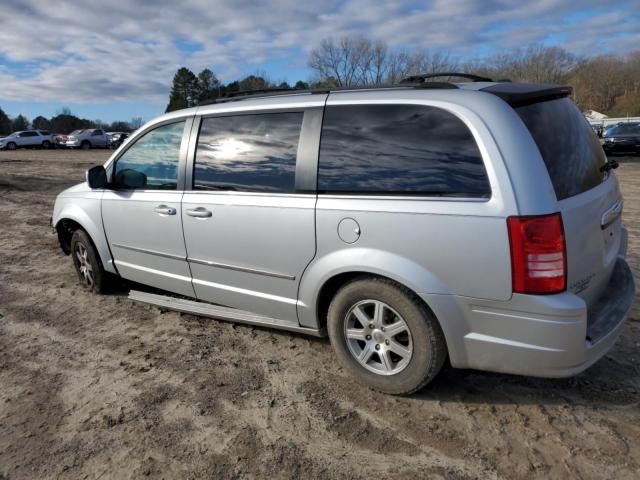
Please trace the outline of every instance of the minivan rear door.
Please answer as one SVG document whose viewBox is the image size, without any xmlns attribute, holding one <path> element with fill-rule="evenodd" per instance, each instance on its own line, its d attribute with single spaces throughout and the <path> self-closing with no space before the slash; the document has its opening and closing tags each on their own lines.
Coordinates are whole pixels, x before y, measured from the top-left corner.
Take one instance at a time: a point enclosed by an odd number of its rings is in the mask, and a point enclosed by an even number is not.
<svg viewBox="0 0 640 480">
<path fill-rule="evenodd" d="M 610 169 L 604 168 L 607 159 L 596 136 L 577 106 L 567 96 L 517 107 L 515 110 L 528 128 L 541 153 L 555 191 L 563 221 L 567 251 L 567 289 L 583 298 L 591 306 L 605 290 L 614 267 L 622 238 L 621 228 L 622 199 L 617 180 Z"/>
</svg>

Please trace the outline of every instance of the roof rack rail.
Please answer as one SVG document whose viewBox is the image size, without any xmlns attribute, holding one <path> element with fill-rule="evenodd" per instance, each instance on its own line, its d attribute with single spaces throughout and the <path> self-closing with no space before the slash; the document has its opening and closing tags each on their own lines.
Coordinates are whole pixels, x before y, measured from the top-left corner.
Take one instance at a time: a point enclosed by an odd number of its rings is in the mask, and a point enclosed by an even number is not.
<svg viewBox="0 0 640 480">
<path fill-rule="evenodd" d="M 279 87 L 251 90 L 243 90 L 227 93 L 223 96 L 211 99 L 207 99 L 198 103 L 197 106 L 203 106 L 213 104 L 244 100 L 245 99 L 266 97 L 282 95 L 291 95 L 314 94 L 337 92 L 377 89 L 411 88 L 444 89 L 456 89 L 460 87 L 450 82 L 426 82 L 425 79 L 449 76 L 458 76 L 472 79 L 474 81 L 492 81 L 491 79 L 479 76 L 463 73 L 453 73 L 445 72 L 411 76 L 403 79 L 397 84 L 372 87 L 347 87 L 306 89 L 284 88 Z"/>
<path fill-rule="evenodd" d="M 431 78 L 448 77 L 458 77 L 471 79 L 474 82 L 492 82 L 493 80 L 487 77 L 484 77 L 472 74 L 457 72 L 443 72 L 439 73 L 421 74 L 407 77 L 403 79 L 399 82 L 400 84 L 413 83 L 424 84 L 426 80 Z"/>
<path fill-rule="evenodd" d="M 328 93 L 330 89 L 307 89 L 281 88 L 275 87 L 277 88 L 272 88 L 249 90 L 242 90 L 228 93 L 221 97 L 200 101 L 197 106 L 202 106 L 212 104 L 243 100 L 247 98 L 256 98 L 283 95 L 310 94 L 319 93 Z"/>
</svg>

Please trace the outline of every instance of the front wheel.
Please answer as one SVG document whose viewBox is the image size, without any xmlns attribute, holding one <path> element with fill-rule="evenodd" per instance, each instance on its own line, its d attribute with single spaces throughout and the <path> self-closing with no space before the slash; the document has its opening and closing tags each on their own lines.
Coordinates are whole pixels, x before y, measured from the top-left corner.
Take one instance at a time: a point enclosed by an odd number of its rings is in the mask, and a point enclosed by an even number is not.
<svg viewBox="0 0 640 480">
<path fill-rule="evenodd" d="M 108 273 L 104 270 L 98 254 L 89 236 L 84 230 L 78 229 L 73 233 L 70 244 L 72 257 L 75 268 L 81 283 L 87 290 L 97 293 L 105 293 L 111 285 L 111 279 Z"/>
<path fill-rule="evenodd" d="M 15 143 L 13 142 L 9 142 L 6 147 L 8 151 L 9 150 L 15 150 L 17 147 Z"/>
<path fill-rule="evenodd" d="M 91 147 L 91 146 L 90 142 L 86 141 L 83 141 L 81 144 L 81 149 L 85 150 L 89 150 Z"/>
<path fill-rule="evenodd" d="M 391 394 L 410 394 L 426 386 L 439 372 L 446 358 L 446 344 L 438 322 L 425 305 L 409 290 L 389 280 L 372 277 L 364 277 L 348 284 L 338 291 L 329 307 L 327 325 L 330 338 L 340 363 L 350 371 L 357 380 L 374 389 Z"/>
</svg>

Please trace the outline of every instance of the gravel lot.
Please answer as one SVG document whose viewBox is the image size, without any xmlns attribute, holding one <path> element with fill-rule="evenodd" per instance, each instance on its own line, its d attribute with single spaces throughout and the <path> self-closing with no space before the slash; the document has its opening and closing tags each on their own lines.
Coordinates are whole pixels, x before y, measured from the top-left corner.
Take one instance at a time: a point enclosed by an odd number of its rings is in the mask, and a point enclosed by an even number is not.
<svg viewBox="0 0 640 480">
<path fill-rule="evenodd" d="M 85 168 L 105 161 L 110 151 L 28 151 L 0 152 L 0 473 L 0 480 L 47 478 L 317 478 L 440 478 L 463 479 L 598 478 L 637 479 L 640 471 L 640 302 L 636 302 L 627 330 L 609 355 L 582 375 L 566 380 L 543 380 L 446 368 L 435 382 L 419 394 L 406 398 L 388 397 L 359 386 L 335 363 L 328 341 L 226 323 L 162 310 L 128 300 L 126 290 L 109 296 L 95 296 L 80 289 L 70 258 L 62 254 L 48 224 L 56 193 L 82 180 Z M 623 159 L 617 173 L 626 199 L 624 219 L 630 231 L 630 261 L 640 285 L 640 160 Z"/>
</svg>

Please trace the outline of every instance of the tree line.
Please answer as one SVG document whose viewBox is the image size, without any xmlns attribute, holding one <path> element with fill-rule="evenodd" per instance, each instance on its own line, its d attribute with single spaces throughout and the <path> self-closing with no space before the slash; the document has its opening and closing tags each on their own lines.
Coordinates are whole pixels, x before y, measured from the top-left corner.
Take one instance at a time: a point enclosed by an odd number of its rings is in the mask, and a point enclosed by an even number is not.
<svg viewBox="0 0 640 480">
<path fill-rule="evenodd" d="M 500 52 L 480 60 L 465 60 L 446 53 L 428 50 L 392 50 L 383 42 L 360 37 L 346 37 L 338 39 L 326 39 L 311 51 L 308 63 L 317 80 L 336 87 L 362 87 L 398 83 L 402 78 L 420 73 L 457 72 L 472 73 L 492 78 L 524 82 L 566 84 L 573 87 L 573 99 L 583 110 L 592 109 L 613 116 L 640 116 L 640 49 L 625 55 L 603 55 L 588 57 L 575 55 L 560 47 L 549 47 L 537 45 Z"/>
<path fill-rule="evenodd" d="M 261 90 L 274 88 L 287 89 L 304 89 L 313 88 L 314 84 L 310 84 L 301 80 L 292 85 L 288 84 L 286 81 L 274 82 L 264 73 L 258 73 L 247 76 L 240 80 L 235 80 L 226 84 L 221 83 L 215 74 L 210 69 L 206 68 L 197 75 L 186 67 L 180 67 L 174 76 L 167 106 L 165 110 L 167 112 L 195 106 L 204 101 L 227 96 L 236 92 Z"/>
<path fill-rule="evenodd" d="M 640 116 L 640 49 L 625 55 L 603 55 L 588 57 L 575 55 L 561 47 L 534 45 L 502 52 L 477 60 L 462 59 L 451 54 L 427 49 L 392 49 L 384 42 L 356 36 L 346 36 L 338 39 L 329 38 L 322 41 L 309 55 L 308 65 L 313 73 L 310 82 L 299 80 L 293 84 L 283 81 L 273 81 L 265 73 L 256 73 L 223 85 L 212 70 L 206 68 L 197 74 L 185 67 L 179 68 L 174 76 L 166 112 L 194 106 L 203 101 L 226 96 L 235 92 L 267 89 L 352 88 L 395 84 L 407 76 L 424 73 L 455 72 L 472 73 L 492 78 L 526 82 L 566 84 L 573 86 L 573 99 L 583 110 L 592 109 L 613 116 Z M 65 107 L 52 118 L 38 116 L 30 121 L 21 114 L 11 119 L 0 108 L 0 136 L 31 127 L 55 132 L 65 133 L 82 128 L 104 128 L 111 131 L 132 131 L 142 124 L 142 118 L 135 118 L 130 122 L 117 121 L 110 124 L 77 117 Z"/>
<path fill-rule="evenodd" d="M 586 57 L 575 55 L 561 47 L 550 47 L 536 45 L 500 52 L 479 60 L 462 59 L 448 53 L 426 49 L 390 49 L 385 42 L 372 40 L 364 37 L 347 36 L 337 39 L 325 39 L 309 53 L 308 64 L 313 74 L 310 82 L 299 81 L 290 86 L 286 81 L 273 82 L 264 74 L 252 75 L 223 85 L 209 68 L 197 74 L 182 66 L 175 74 L 166 112 L 194 106 L 205 100 L 226 96 L 233 92 L 281 88 L 354 88 L 394 84 L 411 75 L 444 72 L 456 72 L 471 73 L 499 80 L 540 83 L 566 84 L 573 86 L 573 100 L 584 110 L 591 109 L 613 116 L 640 116 L 640 50 L 624 55 L 605 55 Z M 462 79 L 452 78 L 456 82 Z"/>
<path fill-rule="evenodd" d="M 138 117 L 132 118 L 131 122 L 115 121 L 111 123 L 106 123 L 99 120 L 89 120 L 84 118 L 80 118 L 72 114 L 69 108 L 65 107 L 60 110 L 55 116 L 48 118 L 42 116 L 38 116 L 31 120 L 20 114 L 11 119 L 0 107 L 0 135 L 7 135 L 16 131 L 28 130 L 30 128 L 49 131 L 53 133 L 69 133 L 75 130 L 81 129 L 100 128 L 110 131 L 130 132 L 138 128 L 142 125 L 142 118 Z"/>
</svg>

